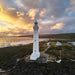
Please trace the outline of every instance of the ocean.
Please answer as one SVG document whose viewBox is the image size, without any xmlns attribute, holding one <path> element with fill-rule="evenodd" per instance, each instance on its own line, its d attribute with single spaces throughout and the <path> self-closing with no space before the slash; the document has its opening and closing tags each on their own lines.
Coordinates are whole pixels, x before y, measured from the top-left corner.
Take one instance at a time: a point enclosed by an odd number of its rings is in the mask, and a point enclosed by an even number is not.
<svg viewBox="0 0 75 75">
<path fill-rule="evenodd" d="M 0 48 L 11 46 L 23 45 L 31 43 L 33 43 L 33 38 L 31 37 L 0 37 Z M 49 39 L 45 38 L 47 39 L 44 38 L 40 38 L 39 41 L 45 41 Z"/>
</svg>

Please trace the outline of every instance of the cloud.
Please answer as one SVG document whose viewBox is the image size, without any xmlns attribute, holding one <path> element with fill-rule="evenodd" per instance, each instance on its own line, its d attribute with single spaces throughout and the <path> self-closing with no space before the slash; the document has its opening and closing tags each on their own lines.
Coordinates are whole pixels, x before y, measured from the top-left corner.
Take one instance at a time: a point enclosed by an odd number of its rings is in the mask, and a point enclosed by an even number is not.
<svg viewBox="0 0 75 75">
<path fill-rule="evenodd" d="M 71 1 L 70 5 L 71 3 L 71 8 L 70 8 L 74 13 L 75 11 L 75 0 L 71 0 Z"/>
<path fill-rule="evenodd" d="M 4 5 L 0 5 L 0 32 L 3 36 L 3 34 L 5 35 L 8 34 L 6 35 L 10 34 L 14 34 L 13 35 L 16 33 L 18 34 L 22 33 L 20 34 L 24 33 L 24 29 L 26 34 L 27 33 L 34 31 L 32 29 L 32 25 L 29 23 L 31 22 L 29 18 L 27 18 L 29 17 L 25 15 L 24 12 L 20 12 L 14 9 L 17 9 L 15 8 L 9 8 L 11 7 L 6 8 Z M 4 32 L 8 32 L 7 33 L 2 33 Z M 31 29 L 28 28 L 29 26 L 30 28 Z M 13 12 L 13 10 L 14 10 L 14 11 Z M 13 32 L 12 33 L 12 31 L 13 31 Z M 22 31 L 22 32 L 21 33 L 21 31 Z"/>
<path fill-rule="evenodd" d="M 17 9 L 15 8 L 10 7 L 10 8 L 7 9 L 11 11 L 13 11 Z"/>
<path fill-rule="evenodd" d="M 36 15 L 39 10 L 40 9 L 30 9 L 27 14 L 30 18 L 31 17 L 32 20 L 35 19 Z"/>
<path fill-rule="evenodd" d="M 22 13 L 18 11 L 16 12 L 17 14 L 17 16 L 24 16 L 24 13 Z"/>
<path fill-rule="evenodd" d="M 75 0 L 7 0 L 3 1 L 5 0 L 0 0 L 0 23 L 1 27 L 0 31 L 3 32 L 0 34 L 4 35 L 2 34 L 7 35 L 5 34 L 10 35 L 16 35 L 14 34 L 18 35 L 31 34 L 33 31 L 33 27 L 34 23 L 33 23 L 35 19 L 37 19 L 39 23 L 38 22 L 39 26 L 41 35 L 43 33 L 60 33 L 75 32 L 74 28 L 75 22 Z"/>
<path fill-rule="evenodd" d="M 54 18 L 53 14 L 51 17 L 52 18 Z"/>
<path fill-rule="evenodd" d="M 1 9 L 0 14 L 0 18 L 1 20 L 5 20 L 8 21 L 6 20 L 13 21 L 11 20 L 15 21 L 16 19 L 16 15 L 15 15 L 11 12 L 8 11 L 5 6 L 1 5 L 0 8 Z"/>
<path fill-rule="evenodd" d="M 46 11 L 45 7 L 40 13 L 40 17 L 41 17 L 45 16 L 46 12 Z"/>
<path fill-rule="evenodd" d="M 42 20 L 41 23 L 43 25 L 45 25 L 48 24 L 46 25 L 50 24 L 54 24 L 54 22 L 55 21 L 51 20 L 45 19 L 47 20 Z"/>
<path fill-rule="evenodd" d="M 57 23 L 57 24 L 51 27 L 51 30 L 55 29 L 59 29 L 59 30 L 63 28 L 65 24 L 61 23 Z"/>
<path fill-rule="evenodd" d="M 10 30 L 6 27 L 2 27 L 0 24 L 0 32 L 8 32 Z"/>
<path fill-rule="evenodd" d="M 66 10 L 66 11 L 70 11 L 75 12 L 75 0 L 70 0 L 70 5 Z"/>
<path fill-rule="evenodd" d="M 19 6 L 17 7 L 23 7 L 24 9 L 24 6 L 21 0 L 15 0 L 14 3 L 15 3 Z"/>
</svg>

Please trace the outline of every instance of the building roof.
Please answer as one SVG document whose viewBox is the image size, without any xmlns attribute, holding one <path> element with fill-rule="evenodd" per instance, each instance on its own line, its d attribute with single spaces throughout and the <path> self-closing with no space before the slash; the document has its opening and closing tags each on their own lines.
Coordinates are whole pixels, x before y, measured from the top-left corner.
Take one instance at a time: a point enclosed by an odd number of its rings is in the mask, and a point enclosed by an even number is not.
<svg viewBox="0 0 75 75">
<path fill-rule="evenodd" d="M 58 40 L 56 44 L 57 45 L 61 46 L 62 45 Z"/>
<path fill-rule="evenodd" d="M 37 19 L 34 23 L 34 24 L 38 24 Z"/>
<path fill-rule="evenodd" d="M 75 45 L 75 42 L 67 42 L 73 45 Z"/>
</svg>

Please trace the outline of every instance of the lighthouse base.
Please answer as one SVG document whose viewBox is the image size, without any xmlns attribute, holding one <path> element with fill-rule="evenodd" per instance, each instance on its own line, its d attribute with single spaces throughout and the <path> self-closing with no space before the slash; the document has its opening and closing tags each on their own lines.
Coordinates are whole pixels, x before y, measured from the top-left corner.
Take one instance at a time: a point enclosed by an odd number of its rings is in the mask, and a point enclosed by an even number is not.
<svg viewBox="0 0 75 75">
<path fill-rule="evenodd" d="M 38 53 L 32 53 L 30 56 L 30 60 L 38 60 L 36 59 L 40 57 L 40 52 L 36 52 Z"/>
</svg>

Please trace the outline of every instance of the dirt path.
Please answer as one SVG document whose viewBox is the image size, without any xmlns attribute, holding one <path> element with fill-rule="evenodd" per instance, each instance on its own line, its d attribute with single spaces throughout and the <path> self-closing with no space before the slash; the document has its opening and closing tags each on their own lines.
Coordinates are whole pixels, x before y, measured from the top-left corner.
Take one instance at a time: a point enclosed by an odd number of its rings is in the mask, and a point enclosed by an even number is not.
<svg viewBox="0 0 75 75">
<path fill-rule="evenodd" d="M 48 46 L 45 50 L 40 53 L 42 57 L 43 56 L 47 58 L 48 61 L 49 55 L 46 53 L 45 53 L 48 49 L 50 46 Z"/>
</svg>

